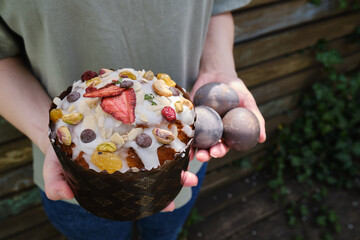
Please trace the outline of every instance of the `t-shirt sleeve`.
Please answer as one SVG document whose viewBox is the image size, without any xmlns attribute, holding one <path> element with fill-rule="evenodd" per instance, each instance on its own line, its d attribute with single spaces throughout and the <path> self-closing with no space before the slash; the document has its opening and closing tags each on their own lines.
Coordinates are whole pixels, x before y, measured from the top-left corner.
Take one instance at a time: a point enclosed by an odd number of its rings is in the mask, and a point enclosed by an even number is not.
<svg viewBox="0 0 360 240">
<path fill-rule="evenodd" d="M 217 15 L 226 12 L 234 10 L 244 6 L 251 2 L 251 0 L 214 0 L 214 3 L 212 11 L 212 15 Z"/>
<path fill-rule="evenodd" d="M 19 45 L 16 40 L 14 35 L 11 31 L 6 25 L 2 18 L 0 16 L 0 59 L 5 59 L 3 58 L 11 57 L 16 55 L 20 52 L 20 48 Z"/>
</svg>

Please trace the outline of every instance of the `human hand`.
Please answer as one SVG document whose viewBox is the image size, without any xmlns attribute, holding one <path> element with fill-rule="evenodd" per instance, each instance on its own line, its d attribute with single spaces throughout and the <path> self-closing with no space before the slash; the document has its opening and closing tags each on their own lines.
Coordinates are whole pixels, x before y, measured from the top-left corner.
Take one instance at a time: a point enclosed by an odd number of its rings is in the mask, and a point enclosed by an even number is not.
<svg viewBox="0 0 360 240">
<path fill-rule="evenodd" d="M 258 108 L 254 98 L 241 79 L 237 78 L 236 73 L 232 74 L 221 72 L 207 72 L 203 73 L 200 73 L 198 79 L 195 84 L 191 92 L 190 96 L 193 101 L 196 92 L 199 88 L 208 83 L 215 82 L 219 82 L 224 83 L 228 85 L 234 89 L 237 93 L 239 97 L 239 107 L 243 107 L 246 108 L 254 113 L 258 119 L 260 124 L 260 134 L 258 142 L 261 143 L 265 142 L 266 138 L 265 127 L 265 121 L 263 117 Z M 216 145 L 212 147 L 208 150 L 201 149 L 196 152 L 196 158 L 200 161 L 204 162 L 209 161 L 211 157 L 218 158 L 225 156 L 228 151 L 229 151 L 229 147 L 227 146 L 220 140 Z M 192 157 L 194 154 L 194 149 L 192 152 Z"/>
<path fill-rule="evenodd" d="M 52 200 L 71 199 L 74 197 L 74 194 L 69 186 L 65 181 L 64 172 L 60 163 L 50 143 L 46 151 L 45 158 L 43 168 L 43 174 L 45 185 L 45 192 L 47 197 Z"/>
<path fill-rule="evenodd" d="M 186 187 L 192 187 L 197 185 L 198 183 L 198 179 L 196 175 L 188 171 L 182 171 L 181 177 L 183 186 Z M 164 212 L 170 212 L 174 210 L 175 208 L 175 203 L 173 202 L 171 202 L 166 208 L 161 211 Z"/>
</svg>

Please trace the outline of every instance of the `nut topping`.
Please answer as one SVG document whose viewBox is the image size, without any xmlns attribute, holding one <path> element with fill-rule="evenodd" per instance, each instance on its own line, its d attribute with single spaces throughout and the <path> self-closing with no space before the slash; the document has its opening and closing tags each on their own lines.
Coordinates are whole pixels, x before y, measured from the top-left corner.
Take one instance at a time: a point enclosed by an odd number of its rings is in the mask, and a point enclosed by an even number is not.
<svg viewBox="0 0 360 240">
<path fill-rule="evenodd" d="M 154 74 L 151 70 L 144 73 L 146 74 L 143 75 L 143 79 L 144 78 L 150 81 L 153 80 L 154 76 Z"/>
<path fill-rule="evenodd" d="M 67 114 L 62 117 L 63 122 L 67 123 L 68 124 L 74 125 L 77 124 L 82 121 L 83 117 L 83 114 L 79 113 L 70 113 L 72 114 Z"/>
<path fill-rule="evenodd" d="M 167 85 L 170 87 L 175 87 L 176 85 L 176 83 L 172 80 L 168 74 L 163 73 L 159 73 L 157 76 L 157 78 L 163 80 L 166 84 Z"/>
<path fill-rule="evenodd" d="M 138 79 L 137 78 L 134 74 L 129 71 L 125 70 L 126 71 L 123 71 L 119 73 L 119 77 L 123 78 L 124 77 L 130 78 L 130 79 L 134 80 Z"/>
<path fill-rule="evenodd" d="M 156 93 L 161 96 L 169 97 L 173 95 L 172 91 L 171 91 L 163 80 L 156 80 L 153 84 L 153 88 Z"/>
<path fill-rule="evenodd" d="M 175 109 L 177 113 L 179 113 L 183 111 L 183 105 L 182 101 L 178 101 L 174 103 Z"/>
<path fill-rule="evenodd" d="M 193 109 L 193 104 L 190 100 L 183 98 L 182 97 L 181 101 L 183 105 L 188 107 L 189 109 Z"/>
<path fill-rule="evenodd" d="M 114 71 L 109 69 L 103 68 L 101 70 L 100 68 L 99 74 L 102 78 L 106 77 L 112 73 Z"/>
<path fill-rule="evenodd" d="M 102 143 L 97 146 L 97 150 L 99 151 L 106 152 L 113 152 L 117 150 L 117 148 L 115 144 L 111 142 L 105 142 L 103 143 Z"/>
<path fill-rule="evenodd" d="M 152 132 L 156 138 L 158 142 L 165 144 L 170 144 L 175 138 L 172 132 L 167 130 L 158 128 L 154 128 Z"/>
<path fill-rule="evenodd" d="M 66 126 L 62 126 L 57 129 L 57 136 L 61 143 L 62 143 L 67 146 L 70 146 L 71 144 L 71 135 L 69 130 Z"/>
<path fill-rule="evenodd" d="M 95 86 L 101 83 L 101 81 L 102 83 L 101 78 L 97 77 L 95 77 L 91 79 L 86 81 L 86 86 Z"/>
</svg>

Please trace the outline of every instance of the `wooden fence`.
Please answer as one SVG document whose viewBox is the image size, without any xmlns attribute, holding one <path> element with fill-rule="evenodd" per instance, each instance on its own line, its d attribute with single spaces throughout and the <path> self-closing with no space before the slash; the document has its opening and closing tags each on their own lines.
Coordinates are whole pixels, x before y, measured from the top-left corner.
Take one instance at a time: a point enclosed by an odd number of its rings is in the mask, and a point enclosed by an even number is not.
<svg viewBox="0 0 360 240">
<path fill-rule="evenodd" d="M 302 112 L 298 104 L 303 90 L 322 77 L 321 69 L 309 47 L 315 45 L 320 38 L 329 41 L 329 45 L 340 52 L 346 61 L 337 67 L 342 70 L 349 70 L 359 66 L 360 58 L 360 46 L 348 43 L 346 36 L 354 31 L 360 22 L 360 14 L 349 10 L 340 10 L 337 0 L 326 0 L 319 6 L 315 6 L 307 0 L 253 0 L 251 4 L 233 13 L 235 22 L 235 40 L 234 53 L 238 75 L 242 78 L 254 96 L 266 120 L 267 135 L 268 141 L 264 144 L 260 144 L 254 149 L 247 153 L 239 153 L 232 150 L 224 159 L 215 159 L 210 162 L 207 175 L 201 194 L 206 195 L 245 176 L 249 171 L 227 166 L 246 155 L 254 164 L 266 154 L 266 148 L 271 146 L 273 142 L 272 138 L 280 124 L 289 124 L 297 118 Z M 27 236 L 35 235 L 40 232 L 37 226 L 47 221 L 46 217 L 39 206 L 41 201 L 39 194 L 32 180 L 32 154 L 30 141 L 3 119 L 0 119 L 0 239 L 5 238 L 18 232 L 22 232 Z M 56 233 L 47 223 L 41 227 L 42 234 L 49 232 L 49 236 Z M 39 216 L 33 221 L 29 221 L 34 215 Z M 21 213 L 21 219 L 16 217 Z"/>
</svg>

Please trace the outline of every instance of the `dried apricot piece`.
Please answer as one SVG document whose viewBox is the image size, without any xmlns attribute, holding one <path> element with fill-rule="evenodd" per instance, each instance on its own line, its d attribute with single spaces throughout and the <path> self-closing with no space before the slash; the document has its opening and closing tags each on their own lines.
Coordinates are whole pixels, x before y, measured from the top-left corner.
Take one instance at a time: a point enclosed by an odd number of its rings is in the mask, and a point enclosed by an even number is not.
<svg viewBox="0 0 360 240">
<path fill-rule="evenodd" d="M 50 117 L 51 121 L 56 122 L 60 119 L 62 118 L 63 114 L 61 109 L 52 109 L 50 112 Z"/>
<path fill-rule="evenodd" d="M 91 162 L 95 165 L 101 170 L 105 170 L 109 173 L 111 174 L 118 170 L 122 168 L 122 161 L 119 156 L 114 153 L 108 152 L 95 151 L 92 155 L 91 158 Z"/>
</svg>

